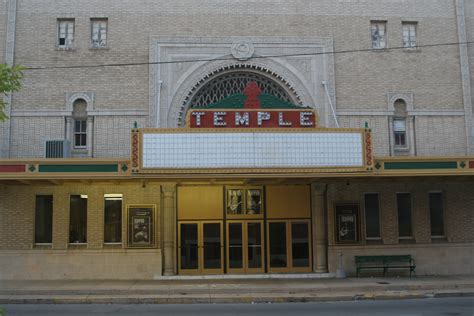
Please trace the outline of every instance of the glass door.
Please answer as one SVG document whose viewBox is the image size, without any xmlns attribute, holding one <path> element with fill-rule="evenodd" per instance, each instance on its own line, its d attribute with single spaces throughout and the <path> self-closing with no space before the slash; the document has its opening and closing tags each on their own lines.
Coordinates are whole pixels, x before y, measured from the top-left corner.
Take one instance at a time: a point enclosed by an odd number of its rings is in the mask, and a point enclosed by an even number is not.
<svg viewBox="0 0 474 316">
<path fill-rule="evenodd" d="M 179 236 L 178 253 L 179 261 L 179 274 L 199 274 L 199 223 L 184 223 L 180 222 L 178 232 Z"/>
<path fill-rule="evenodd" d="M 201 222 L 202 228 L 201 248 L 202 252 L 201 255 L 202 259 L 201 266 L 201 274 L 223 274 L 223 246 L 222 239 L 223 241 L 222 230 L 222 222 Z"/>
<path fill-rule="evenodd" d="M 193 275 L 200 274 L 218 274 L 223 273 L 223 247 L 222 222 L 179 222 L 178 235 L 179 240 L 178 255 L 179 274 L 189 274 Z"/>
<path fill-rule="evenodd" d="M 267 250 L 268 252 L 268 272 L 311 272 L 311 245 L 310 220 L 274 220 L 267 222 L 267 236 L 269 245 Z"/>
<path fill-rule="evenodd" d="M 227 221 L 227 271 L 230 273 L 260 273 L 264 272 L 263 243 L 263 221 Z"/>
</svg>

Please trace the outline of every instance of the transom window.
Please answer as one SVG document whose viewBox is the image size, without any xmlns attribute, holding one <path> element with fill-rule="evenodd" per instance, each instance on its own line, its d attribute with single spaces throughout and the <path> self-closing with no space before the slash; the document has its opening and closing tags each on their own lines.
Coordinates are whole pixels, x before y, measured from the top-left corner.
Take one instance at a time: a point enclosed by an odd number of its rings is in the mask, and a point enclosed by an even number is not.
<svg viewBox="0 0 474 316">
<path fill-rule="evenodd" d="M 216 77 L 204 85 L 195 95 L 191 100 L 190 106 L 194 108 L 203 107 L 216 103 L 232 95 L 241 94 L 250 81 L 256 82 L 262 91 L 262 94 L 269 94 L 290 103 L 294 103 L 287 91 L 279 84 L 270 78 L 258 73 L 249 71 L 236 71 L 234 72 L 229 72 Z"/>
</svg>

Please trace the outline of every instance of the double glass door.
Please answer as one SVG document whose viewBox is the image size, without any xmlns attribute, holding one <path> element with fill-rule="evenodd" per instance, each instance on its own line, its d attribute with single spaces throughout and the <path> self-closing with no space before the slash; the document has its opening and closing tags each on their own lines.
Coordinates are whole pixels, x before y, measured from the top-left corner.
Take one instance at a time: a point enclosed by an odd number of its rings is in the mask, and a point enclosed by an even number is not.
<svg viewBox="0 0 474 316">
<path fill-rule="evenodd" d="M 238 221 L 227 221 L 227 241 L 226 245 L 227 249 L 227 273 L 260 273 L 264 272 L 264 260 L 263 241 L 264 237 L 263 232 L 263 221 L 259 220 L 242 220 Z"/>
<path fill-rule="evenodd" d="M 198 222 L 179 222 L 178 226 L 179 242 L 178 254 L 179 274 L 219 274 L 223 273 L 223 239 L 222 222 L 218 221 L 202 221 Z"/>
<path fill-rule="evenodd" d="M 268 272 L 311 272 L 311 245 L 310 220 L 271 220 L 267 222 L 267 239 L 269 244 L 267 248 L 268 256 Z"/>
</svg>

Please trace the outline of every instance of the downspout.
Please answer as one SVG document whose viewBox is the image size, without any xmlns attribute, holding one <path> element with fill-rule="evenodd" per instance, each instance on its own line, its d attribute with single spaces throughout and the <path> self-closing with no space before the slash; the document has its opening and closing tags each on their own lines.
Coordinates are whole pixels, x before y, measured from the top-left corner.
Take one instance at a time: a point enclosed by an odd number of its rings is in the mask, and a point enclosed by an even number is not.
<svg viewBox="0 0 474 316">
<path fill-rule="evenodd" d="M 329 102 L 332 112 L 335 123 L 337 128 L 339 128 L 340 127 L 338 121 L 337 117 L 333 104 L 326 81 L 322 81 L 322 85 L 324 86 L 327 98 Z"/>
<path fill-rule="evenodd" d="M 460 56 L 460 64 L 463 94 L 463 100 L 465 115 L 464 113 L 465 118 L 466 140 L 467 143 L 466 148 L 467 156 L 472 153 L 471 143 L 473 142 L 472 137 L 474 137 L 474 129 L 472 120 L 473 112 L 471 94 L 470 73 L 469 67 L 467 39 L 466 30 L 465 11 L 464 0 L 455 0 L 456 13 L 458 36 L 458 42 L 463 44 L 459 44 Z"/>
</svg>

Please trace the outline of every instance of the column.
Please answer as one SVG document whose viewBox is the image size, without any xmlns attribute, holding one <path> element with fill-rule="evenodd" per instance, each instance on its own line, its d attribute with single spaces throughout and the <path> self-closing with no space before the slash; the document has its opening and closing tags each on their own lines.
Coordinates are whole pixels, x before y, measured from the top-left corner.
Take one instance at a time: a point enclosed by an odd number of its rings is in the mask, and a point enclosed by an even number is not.
<svg viewBox="0 0 474 316">
<path fill-rule="evenodd" d="M 311 184 L 312 206 L 312 227 L 313 237 L 312 241 L 313 247 L 313 271 L 317 273 L 328 273 L 328 239 L 327 218 L 326 195 L 326 184 Z"/>
<path fill-rule="evenodd" d="M 175 244 L 176 236 L 175 232 L 176 222 L 176 184 L 166 184 L 162 185 L 163 211 L 163 245 L 164 265 L 163 263 L 164 271 L 164 275 L 176 275 L 175 252 Z"/>
</svg>

